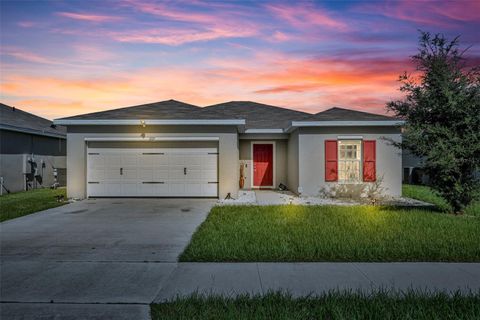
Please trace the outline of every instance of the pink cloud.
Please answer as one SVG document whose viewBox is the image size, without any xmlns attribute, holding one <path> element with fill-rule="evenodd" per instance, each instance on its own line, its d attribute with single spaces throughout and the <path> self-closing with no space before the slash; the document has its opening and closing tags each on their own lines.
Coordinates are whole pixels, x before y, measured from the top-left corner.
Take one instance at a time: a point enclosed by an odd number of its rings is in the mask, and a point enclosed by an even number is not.
<svg viewBox="0 0 480 320">
<path fill-rule="evenodd" d="M 480 21 L 480 1 L 446 1 L 442 2 L 428 1 L 419 1 L 405 0 L 403 1 L 394 1 L 383 3 L 368 4 L 359 6 L 354 10 L 364 13 L 382 14 L 387 17 L 427 25 L 445 27 L 450 27 L 459 22 L 476 22 Z"/>
<path fill-rule="evenodd" d="M 327 11 L 319 9 L 307 4 L 296 5 L 298 6 L 284 5 L 267 5 L 266 8 L 279 18 L 288 22 L 293 26 L 299 29 L 304 29 L 310 26 L 319 26 L 342 31 L 346 31 L 349 29 L 348 25 L 339 19 L 331 16 Z"/>
<path fill-rule="evenodd" d="M 29 21 L 21 21 L 17 23 L 17 25 L 23 28 L 30 28 L 35 26 L 36 24 L 35 22 Z"/>
<path fill-rule="evenodd" d="M 72 58 L 73 61 L 79 61 L 83 62 L 92 63 L 107 61 L 110 61 L 118 57 L 116 53 L 106 49 L 97 44 L 82 44 L 78 43 L 80 44 L 75 44 L 71 47 L 74 49 L 74 55 Z"/>
<path fill-rule="evenodd" d="M 271 39 L 272 41 L 277 42 L 283 42 L 287 41 L 292 40 L 293 37 L 283 32 L 277 31 L 275 31 L 272 36 Z"/>
<path fill-rule="evenodd" d="M 71 19 L 85 21 L 98 23 L 103 22 L 113 22 L 118 21 L 123 19 L 124 18 L 113 16 L 102 15 L 86 14 L 81 13 L 63 12 L 57 12 L 57 15 Z"/>
<path fill-rule="evenodd" d="M 10 56 L 15 58 L 16 59 L 28 62 L 44 64 L 60 64 L 56 60 L 48 58 L 26 50 L 14 47 L 7 47 L 2 49 L 2 54 Z"/>
<path fill-rule="evenodd" d="M 212 27 L 203 30 L 185 29 L 155 29 L 116 33 L 112 33 L 112 37 L 116 40 L 121 42 L 142 43 L 155 43 L 175 46 L 187 43 L 202 41 L 206 41 L 224 38 L 236 38 L 247 37 L 255 35 L 257 31 L 247 28 Z"/>
<path fill-rule="evenodd" d="M 182 21 L 186 21 L 192 23 L 196 23 L 209 24 L 216 23 L 220 22 L 215 15 L 204 14 L 200 13 L 177 10 L 163 3 L 143 1 L 125 0 L 124 4 L 131 6 L 139 11 L 153 15 L 162 17 L 167 18 L 171 20 Z"/>
</svg>

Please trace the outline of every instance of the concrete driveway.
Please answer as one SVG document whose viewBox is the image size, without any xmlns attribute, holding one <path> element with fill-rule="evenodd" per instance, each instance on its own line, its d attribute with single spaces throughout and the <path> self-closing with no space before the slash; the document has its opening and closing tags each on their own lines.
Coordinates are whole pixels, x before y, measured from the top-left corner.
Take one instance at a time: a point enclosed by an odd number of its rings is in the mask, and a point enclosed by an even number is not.
<svg viewBox="0 0 480 320">
<path fill-rule="evenodd" d="M 119 319 L 148 318 L 148 304 L 152 302 L 165 280 L 175 268 L 177 258 L 189 241 L 194 231 L 204 220 L 215 201 L 203 199 L 93 199 L 86 200 L 5 222 L 0 225 L 1 241 L 1 283 L 0 294 L 2 319 L 30 319 L 41 318 L 41 314 L 85 318 L 90 313 L 91 317 Z M 78 304 L 82 304 L 82 312 L 78 312 Z"/>
</svg>

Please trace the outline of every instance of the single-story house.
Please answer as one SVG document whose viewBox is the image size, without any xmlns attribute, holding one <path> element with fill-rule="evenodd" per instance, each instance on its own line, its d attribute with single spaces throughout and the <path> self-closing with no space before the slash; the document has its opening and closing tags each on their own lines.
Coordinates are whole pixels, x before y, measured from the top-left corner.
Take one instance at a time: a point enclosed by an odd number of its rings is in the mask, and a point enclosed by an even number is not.
<svg viewBox="0 0 480 320">
<path fill-rule="evenodd" d="M 236 197 L 240 189 L 275 188 L 282 184 L 295 193 L 302 195 L 318 195 L 322 188 L 340 184 L 372 183 L 381 179 L 386 195 L 401 196 L 402 170 L 402 156 L 400 150 L 391 145 L 390 140 L 400 141 L 402 121 L 386 116 L 339 108 L 333 108 L 313 114 L 247 101 L 233 101 L 205 107 L 200 107 L 173 100 L 80 115 L 55 120 L 55 124 L 67 126 L 67 196 L 76 198 L 95 197 L 215 197 L 224 198 L 228 196 Z"/>
<path fill-rule="evenodd" d="M 0 184 L 1 193 L 14 192 L 41 187 L 49 187 L 56 183 L 60 185 L 65 185 L 66 181 L 66 128 L 54 125 L 51 121 L 13 107 L 0 103 Z"/>
</svg>

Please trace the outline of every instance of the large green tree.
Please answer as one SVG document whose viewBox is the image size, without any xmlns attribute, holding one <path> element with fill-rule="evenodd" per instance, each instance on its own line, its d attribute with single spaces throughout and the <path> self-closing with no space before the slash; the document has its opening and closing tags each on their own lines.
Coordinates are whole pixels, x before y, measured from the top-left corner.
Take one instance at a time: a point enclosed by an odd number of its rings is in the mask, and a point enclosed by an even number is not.
<svg viewBox="0 0 480 320">
<path fill-rule="evenodd" d="M 402 142 L 399 146 L 424 159 L 424 169 L 429 176 L 431 186 L 441 194 L 451 205 L 455 213 L 460 213 L 473 199 L 480 184 L 473 174 L 480 166 L 480 77 L 479 66 L 469 66 L 466 51 L 459 48 L 459 37 L 449 40 L 439 34 L 435 35 L 425 32 L 420 32 L 418 53 L 412 57 L 417 72 L 400 76 L 401 85 L 400 89 L 405 95 L 403 100 L 394 101 L 387 103 L 387 109 L 406 121 Z"/>
</svg>

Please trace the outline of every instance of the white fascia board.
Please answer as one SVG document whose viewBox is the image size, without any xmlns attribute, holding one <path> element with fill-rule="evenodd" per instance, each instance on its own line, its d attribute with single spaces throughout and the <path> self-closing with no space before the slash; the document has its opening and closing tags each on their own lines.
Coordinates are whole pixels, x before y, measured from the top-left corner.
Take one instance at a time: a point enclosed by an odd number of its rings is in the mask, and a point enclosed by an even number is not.
<svg viewBox="0 0 480 320">
<path fill-rule="evenodd" d="M 363 136 L 357 135 L 341 135 L 337 136 L 337 139 L 350 140 L 362 140 L 363 138 Z"/>
<path fill-rule="evenodd" d="M 401 126 L 405 124 L 405 121 L 401 120 L 383 120 L 379 121 L 292 121 L 291 126 L 287 130 L 288 133 L 297 127 L 321 127 L 344 126 Z"/>
<path fill-rule="evenodd" d="M 101 142 L 112 141 L 219 141 L 219 137 L 186 137 L 188 136 L 182 137 L 165 137 L 151 136 L 147 136 L 143 138 L 141 137 L 87 137 L 83 140 L 88 141 L 97 141 Z"/>
<path fill-rule="evenodd" d="M 286 132 L 282 129 L 246 129 L 244 133 L 250 134 L 254 133 L 255 134 L 262 134 L 264 133 L 269 134 L 282 133 Z"/>
<path fill-rule="evenodd" d="M 194 120 L 188 119 L 184 120 L 180 119 L 151 120 L 133 119 L 113 119 L 97 120 L 65 119 L 56 119 L 53 124 L 62 125 L 130 125 L 245 125 L 245 119 L 192 119 Z"/>
</svg>

